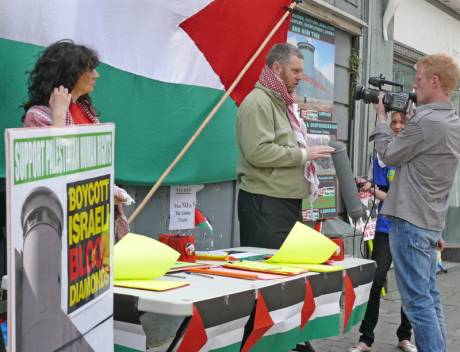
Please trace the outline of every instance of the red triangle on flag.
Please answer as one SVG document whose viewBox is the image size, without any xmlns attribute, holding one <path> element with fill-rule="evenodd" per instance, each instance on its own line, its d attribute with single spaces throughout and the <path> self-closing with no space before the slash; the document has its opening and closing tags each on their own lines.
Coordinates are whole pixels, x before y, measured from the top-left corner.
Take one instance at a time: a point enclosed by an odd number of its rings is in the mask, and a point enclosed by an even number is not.
<svg viewBox="0 0 460 352">
<path fill-rule="evenodd" d="M 206 217 L 204 215 L 199 209 L 195 208 L 195 213 L 194 211 L 195 217 L 195 221 L 194 225 L 197 226 L 202 223 L 207 221 Z"/>
<path fill-rule="evenodd" d="M 204 325 L 200 314 L 198 310 L 194 304 L 193 307 L 193 314 L 179 348 L 178 347 L 177 352 L 198 352 L 206 343 L 208 338 L 207 337 Z"/>
<path fill-rule="evenodd" d="M 310 281 L 306 279 L 305 291 L 304 302 L 301 311 L 301 329 L 305 328 L 304 327 L 308 322 L 310 318 L 313 314 L 316 308 L 316 305 L 314 299 L 314 295 Z"/>
<path fill-rule="evenodd" d="M 180 24 L 204 55 L 219 78 L 227 90 L 257 49 L 286 11 L 285 7 L 290 6 L 291 0 L 215 0 L 203 9 Z M 253 88 L 265 63 L 265 58 L 269 50 L 275 43 L 286 42 L 289 25 L 289 20 L 286 20 L 273 37 L 237 86 L 231 95 L 235 102 L 239 105 L 245 97 Z"/>
<path fill-rule="evenodd" d="M 246 352 L 250 350 L 256 343 L 274 323 L 271 317 L 263 297 L 261 292 L 259 290 L 256 305 L 255 317 L 254 319 L 253 328 L 240 351 L 241 352 Z"/>
<path fill-rule="evenodd" d="M 356 297 L 352 282 L 347 272 L 345 270 L 344 275 L 344 283 L 345 299 L 344 320 L 343 332 L 347 327 L 348 322 L 353 309 Z"/>
</svg>

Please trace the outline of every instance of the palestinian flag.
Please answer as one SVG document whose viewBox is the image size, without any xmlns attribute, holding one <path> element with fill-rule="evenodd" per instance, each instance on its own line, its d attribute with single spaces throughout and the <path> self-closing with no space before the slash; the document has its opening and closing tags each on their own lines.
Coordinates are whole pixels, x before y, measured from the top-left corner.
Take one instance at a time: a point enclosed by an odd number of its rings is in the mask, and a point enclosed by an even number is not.
<svg viewBox="0 0 460 352">
<path fill-rule="evenodd" d="M 147 344 L 147 338 L 140 319 L 141 313 L 137 311 L 138 301 L 136 297 L 125 295 L 115 295 L 114 314 L 113 316 L 114 320 L 114 352 L 130 352 L 145 351 Z"/>
<path fill-rule="evenodd" d="M 0 81 L 8 84 L 8 89 L 1 89 L 0 122 L 2 128 L 20 126 L 23 112 L 19 107 L 26 99 L 26 72 L 31 70 L 44 47 L 60 39 L 68 38 L 97 50 L 103 63 L 98 69 L 101 76 L 92 97 L 103 122 L 115 122 L 117 126 L 116 173 L 118 183 L 152 184 L 168 166 L 233 81 L 249 59 L 284 13 L 291 0 L 192 0 L 147 0 L 143 1 L 121 0 L 72 0 L 62 1 L 40 0 L 0 0 Z M 226 181 L 235 179 L 237 153 L 235 129 L 235 117 L 237 105 L 252 88 L 264 63 L 265 55 L 273 43 L 287 41 L 288 19 L 262 53 L 257 61 L 188 153 L 168 177 L 165 183 L 201 183 Z M 5 177 L 5 165 L 0 164 L 0 177 Z"/>
<path fill-rule="evenodd" d="M 375 263 L 371 262 L 363 265 L 351 268 L 347 268 L 345 272 L 344 283 L 345 298 L 344 323 L 343 332 L 345 333 L 349 331 L 353 325 L 360 323 L 364 317 L 371 288 L 375 273 Z"/>
<path fill-rule="evenodd" d="M 325 273 L 308 276 L 307 282 L 302 278 L 258 289 L 256 298 L 255 291 L 248 291 L 228 296 L 227 301 L 223 298 L 209 300 L 195 303 L 197 310 L 193 314 L 199 314 L 199 319 L 192 318 L 189 324 L 192 334 L 186 331 L 180 345 L 183 351 L 195 351 L 197 341 L 196 336 L 201 336 L 201 351 L 225 352 L 250 351 L 276 351 L 285 352 L 288 347 L 295 347 L 298 342 L 338 335 L 339 331 L 340 308 L 339 303 L 342 290 L 342 272 Z M 197 333 L 197 329 L 201 324 L 201 320 L 205 334 Z M 308 291 L 313 296 L 305 295 L 308 282 L 310 287 Z M 195 339 L 190 338 L 195 335 Z"/>
<path fill-rule="evenodd" d="M 274 324 L 254 346 L 250 352 L 275 351 L 284 352 L 289 348 L 293 348 L 299 343 L 306 341 L 338 335 L 339 329 L 340 307 L 339 303 L 342 290 L 342 271 L 331 273 L 324 273 L 308 276 L 313 293 L 314 304 L 305 292 L 307 286 L 304 278 L 260 289 Z M 302 314 L 308 307 L 313 308 L 313 312 L 310 316 L 302 329 L 301 324 L 303 320 Z"/>
<path fill-rule="evenodd" d="M 214 230 L 213 229 L 209 221 L 202 211 L 201 211 L 197 208 L 195 208 L 194 217 L 195 215 L 195 222 L 194 220 L 195 227 L 206 229 L 212 232 Z"/>
<path fill-rule="evenodd" d="M 240 351 L 240 347 L 244 332 L 245 327 L 249 320 L 255 305 L 255 290 L 250 290 L 226 296 L 194 303 L 194 315 L 191 319 L 188 327 L 179 345 L 178 351 Z M 199 320 L 201 320 L 203 329 L 200 333 L 199 329 Z M 197 343 L 201 346 L 199 349 L 194 348 Z M 189 334 L 190 330 L 195 333 Z"/>
</svg>

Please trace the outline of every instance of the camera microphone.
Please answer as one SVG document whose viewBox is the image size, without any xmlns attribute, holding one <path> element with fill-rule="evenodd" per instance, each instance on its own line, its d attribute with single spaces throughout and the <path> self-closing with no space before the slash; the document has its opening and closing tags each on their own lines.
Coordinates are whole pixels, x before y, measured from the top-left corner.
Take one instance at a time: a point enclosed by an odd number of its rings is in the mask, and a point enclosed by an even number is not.
<svg viewBox="0 0 460 352">
<path fill-rule="evenodd" d="M 354 220 L 365 216 L 363 206 L 360 200 L 355 181 L 353 176 L 349 159 L 347 154 L 345 145 L 341 143 L 333 141 L 329 141 L 329 146 L 333 147 L 335 151 L 332 155 L 333 162 L 337 177 L 341 194 L 345 204 L 346 209 L 350 217 Z"/>
</svg>

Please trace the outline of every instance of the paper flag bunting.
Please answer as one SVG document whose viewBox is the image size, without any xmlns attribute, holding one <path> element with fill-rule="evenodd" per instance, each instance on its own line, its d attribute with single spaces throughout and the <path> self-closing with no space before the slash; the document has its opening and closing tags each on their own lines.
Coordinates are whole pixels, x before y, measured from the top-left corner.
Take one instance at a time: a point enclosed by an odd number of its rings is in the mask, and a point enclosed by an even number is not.
<svg viewBox="0 0 460 352">
<path fill-rule="evenodd" d="M 344 272 L 344 292 L 345 298 L 344 317 L 344 321 L 343 332 L 349 331 L 348 330 L 348 324 L 354 305 L 356 297 L 352 282 L 348 274 L 349 273 Z"/>
<path fill-rule="evenodd" d="M 193 309 L 193 314 L 181 343 L 177 351 L 178 352 L 198 352 L 206 343 L 208 338 L 206 334 L 205 328 L 199 311 L 194 304 Z"/>
<path fill-rule="evenodd" d="M 306 325 L 313 314 L 316 308 L 316 305 L 314 299 L 314 294 L 311 285 L 310 280 L 306 280 L 304 301 L 301 312 L 301 329 L 304 329 L 305 325 Z"/>
<path fill-rule="evenodd" d="M 274 325 L 274 323 L 271 317 L 262 294 L 259 290 L 256 304 L 256 308 L 252 322 L 252 326 L 249 335 L 245 341 L 240 351 L 243 352 L 248 352 L 257 342 L 265 333 L 269 329 Z M 250 324 L 251 320 L 247 322 Z"/>
</svg>

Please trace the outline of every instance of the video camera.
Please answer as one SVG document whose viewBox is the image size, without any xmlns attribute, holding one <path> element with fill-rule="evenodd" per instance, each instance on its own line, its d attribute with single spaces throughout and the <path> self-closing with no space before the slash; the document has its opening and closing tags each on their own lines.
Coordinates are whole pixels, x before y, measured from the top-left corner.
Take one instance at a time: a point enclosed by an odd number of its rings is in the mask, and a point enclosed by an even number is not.
<svg viewBox="0 0 460 352">
<path fill-rule="evenodd" d="M 416 103 L 416 94 L 412 92 L 403 92 L 403 86 L 398 83 L 386 80 L 384 76 L 381 73 L 379 77 L 370 77 L 367 83 L 379 89 L 366 88 L 358 85 L 355 90 L 355 100 L 363 100 L 363 102 L 367 104 L 372 103 L 378 103 L 379 99 L 378 99 L 380 91 L 384 93 L 383 104 L 387 111 L 394 111 L 407 112 L 410 102 Z M 381 87 L 386 84 L 400 88 L 399 92 L 393 92 L 385 90 Z"/>
</svg>

